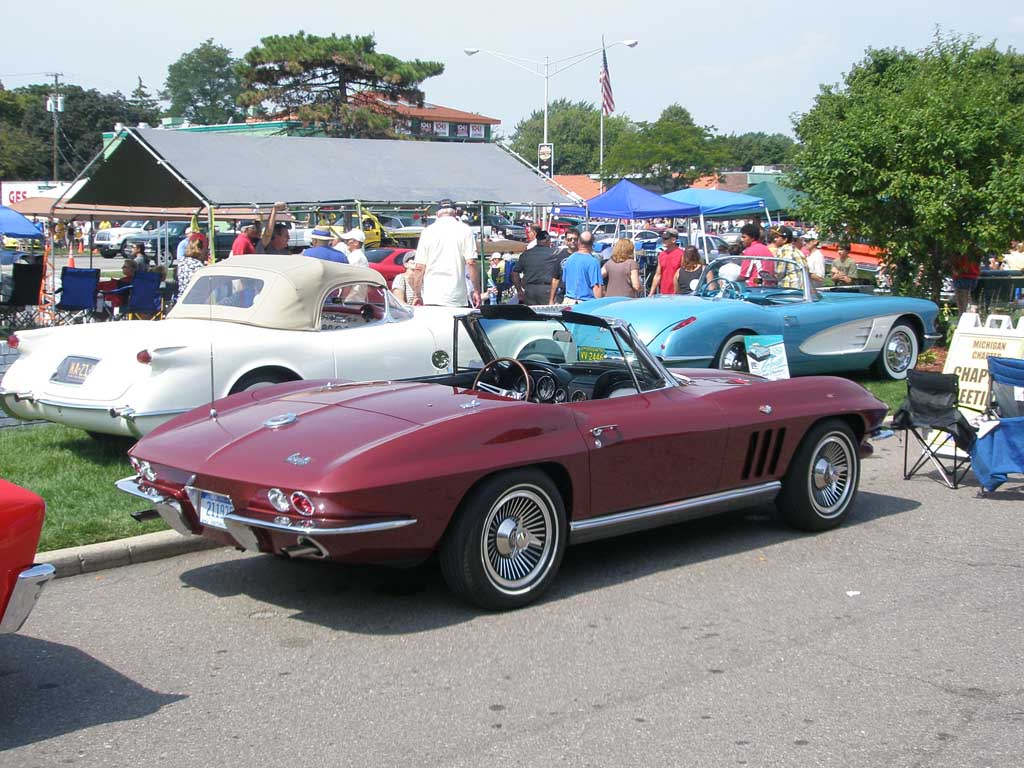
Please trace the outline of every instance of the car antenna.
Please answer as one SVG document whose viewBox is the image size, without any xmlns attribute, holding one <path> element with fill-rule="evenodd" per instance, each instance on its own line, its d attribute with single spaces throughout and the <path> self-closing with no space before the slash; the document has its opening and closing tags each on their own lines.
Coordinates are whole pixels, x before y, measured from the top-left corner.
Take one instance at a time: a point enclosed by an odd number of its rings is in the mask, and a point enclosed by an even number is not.
<svg viewBox="0 0 1024 768">
<path fill-rule="evenodd" d="M 210 400 L 209 419 L 216 421 L 218 415 L 214 406 L 215 396 L 214 369 L 214 352 L 213 335 L 215 328 L 212 322 L 212 313 L 214 297 L 214 284 L 211 277 L 208 300 L 209 340 Z"/>
</svg>

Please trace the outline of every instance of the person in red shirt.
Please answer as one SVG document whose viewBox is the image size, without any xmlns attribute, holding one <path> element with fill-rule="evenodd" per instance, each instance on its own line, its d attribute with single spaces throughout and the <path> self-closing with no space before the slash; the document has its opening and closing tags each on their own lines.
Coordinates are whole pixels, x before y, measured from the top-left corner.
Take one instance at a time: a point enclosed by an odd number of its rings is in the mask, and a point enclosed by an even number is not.
<svg viewBox="0 0 1024 768">
<path fill-rule="evenodd" d="M 240 223 L 239 233 L 232 244 L 230 255 L 236 255 L 255 254 L 257 251 L 255 243 L 259 241 L 260 237 L 260 231 L 258 222 L 254 221 L 248 221 Z"/>
<path fill-rule="evenodd" d="M 664 248 L 658 255 L 658 265 L 651 286 L 649 297 L 659 292 L 666 295 L 676 293 L 676 276 L 682 262 L 683 251 L 677 244 L 678 231 L 673 228 L 668 228 L 662 232 L 662 241 Z"/>
<path fill-rule="evenodd" d="M 743 246 L 742 255 L 748 257 L 741 263 L 740 279 L 750 284 L 760 284 L 760 274 L 763 269 L 761 258 L 766 257 L 772 257 L 772 252 L 760 240 L 761 231 L 757 224 L 747 223 L 741 229 L 740 241 Z"/>
</svg>

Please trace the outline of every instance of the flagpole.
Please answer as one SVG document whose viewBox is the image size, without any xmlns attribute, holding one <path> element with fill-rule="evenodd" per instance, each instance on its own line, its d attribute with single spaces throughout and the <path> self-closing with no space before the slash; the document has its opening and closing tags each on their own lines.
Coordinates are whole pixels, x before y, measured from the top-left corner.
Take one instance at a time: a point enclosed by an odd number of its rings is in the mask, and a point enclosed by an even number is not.
<svg viewBox="0 0 1024 768">
<path fill-rule="evenodd" d="M 604 191 L 604 179 L 603 172 L 604 150 L 604 94 L 602 85 L 600 117 L 599 144 L 599 189 L 602 194 Z M 604 65 L 606 61 L 606 50 L 604 37 L 602 34 L 602 64 Z"/>
</svg>

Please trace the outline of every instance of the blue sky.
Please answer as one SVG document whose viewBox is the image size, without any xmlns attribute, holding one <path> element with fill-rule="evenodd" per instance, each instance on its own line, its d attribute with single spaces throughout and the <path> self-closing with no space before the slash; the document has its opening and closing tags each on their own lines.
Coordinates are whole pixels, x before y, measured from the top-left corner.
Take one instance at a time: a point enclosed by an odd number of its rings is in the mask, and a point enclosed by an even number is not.
<svg viewBox="0 0 1024 768">
<path fill-rule="evenodd" d="M 690 110 L 697 122 L 725 132 L 791 131 L 791 115 L 808 110 L 820 84 L 837 82 L 868 47 L 922 48 L 937 28 L 1024 51 L 1024 4 L 1018 0 L 934 0 L 835 2 L 831 0 L 767 0 L 730 3 L 579 1 L 445 4 L 389 0 L 381 5 L 310 0 L 292 6 L 280 3 L 184 0 L 158 5 L 112 0 L 90 5 L 59 0 L 41 13 L 19 13 L 18 34 L 6 34 L 0 65 L 0 80 L 9 88 L 44 81 L 43 72 L 61 71 L 66 81 L 106 91 L 131 92 L 139 75 L 152 91 L 162 87 L 168 65 L 209 36 L 239 57 L 263 36 L 304 30 L 316 34 L 375 34 L 379 50 L 403 58 L 435 59 L 446 64 L 445 74 L 425 82 L 426 100 L 499 118 L 506 136 L 519 120 L 543 106 L 544 80 L 488 55 L 464 56 L 464 47 L 488 49 L 535 60 L 558 59 L 599 47 L 602 33 L 608 42 L 633 38 L 641 42 L 634 50 L 619 46 L 609 51 L 609 64 L 618 112 L 637 120 L 654 120 L 665 106 L 676 101 Z M 550 78 L 550 97 L 598 101 L 598 57 Z"/>
</svg>

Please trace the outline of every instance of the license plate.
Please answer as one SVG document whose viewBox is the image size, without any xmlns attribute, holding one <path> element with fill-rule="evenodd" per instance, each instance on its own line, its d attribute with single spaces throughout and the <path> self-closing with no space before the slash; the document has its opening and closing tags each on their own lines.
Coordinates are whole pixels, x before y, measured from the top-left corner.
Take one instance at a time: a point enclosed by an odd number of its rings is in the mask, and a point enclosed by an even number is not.
<svg viewBox="0 0 1024 768">
<path fill-rule="evenodd" d="M 92 371 L 98 361 L 97 359 L 73 356 L 69 356 L 62 361 L 56 372 L 51 378 L 52 381 L 71 384 L 82 384 Z"/>
<path fill-rule="evenodd" d="M 586 347 L 581 346 L 577 349 L 579 361 L 598 361 L 606 359 L 606 351 L 600 348 Z"/>
<path fill-rule="evenodd" d="M 224 517 L 234 511 L 230 497 L 224 495 L 206 491 L 200 491 L 199 518 L 201 525 L 225 529 Z"/>
</svg>

